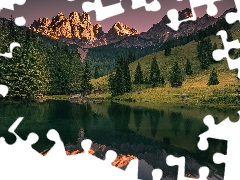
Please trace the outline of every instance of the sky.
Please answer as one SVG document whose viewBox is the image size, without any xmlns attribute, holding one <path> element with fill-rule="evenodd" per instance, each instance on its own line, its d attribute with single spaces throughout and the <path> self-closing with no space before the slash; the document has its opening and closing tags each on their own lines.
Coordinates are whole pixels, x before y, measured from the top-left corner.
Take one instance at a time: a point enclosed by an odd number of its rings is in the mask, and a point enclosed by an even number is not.
<svg viewBox="0 0 240 180">
<path fill-rule="evenodd" d="M 130 26 L 131 28 L 135 28 L 140 32 L 146 32 L 151 27 L 155 24 L 161 21 L 162 17 L 167 14 L 168 10 L 175 8 L 180 11 L 186 8 L 190 8 L 189 0 L 184 0 L 181 2 L 177 2 L 177 0 L 158 0 L 161 4 L 161 10 L 157 12 L 147 12 L 144 7 L 134 10 L 131 8 L 132 2 L 131 0 L 122 0 L 122 6 L 125 10 L 125 13 L 112 17 L 102 21 L 96 21 L 96 16 L 95 11 L 87 13 L 91 16 L 91 21 L 93 25 L 97 23 L 101 24 L 105 33 L 111 28 L 113 24 L 119 21 Z M 82 3 L 87 1 L 94 2 L 94 0 L 76 0 L 72 2 L 65 0 L 26 0 L 25 4 L 21 6 L 16 5 L 14 6 L 15 10 L 13 11 L 5 9 L 1 10 L 0 16 L 8 18 L 12 15 L 14 17 L 24 16 L 26 20 L 26 26 L 30 26 L 34 20 L 39 20 L 37 19 L 47 17 L 50 19 L 55 16 L 56 16 L 58 12 L 62 12 L 67 18 L 71 12 L 75 11 L 81 14 L 83 12 L 82 7 Z M 226 10 L 235 6 L 234 0 L 223 0 L 215 3 L 218 9 L 218 13 L 216 17 L 220 16 Z M 207 5 L 194 9 L 198 17 L 202 17 L 206 12 Z M 119 2 L 119 0 L 102 0 L 103 6 L 111 5 Z M 149 3 L 154 0 L 145 0 Z"/>
</svg>

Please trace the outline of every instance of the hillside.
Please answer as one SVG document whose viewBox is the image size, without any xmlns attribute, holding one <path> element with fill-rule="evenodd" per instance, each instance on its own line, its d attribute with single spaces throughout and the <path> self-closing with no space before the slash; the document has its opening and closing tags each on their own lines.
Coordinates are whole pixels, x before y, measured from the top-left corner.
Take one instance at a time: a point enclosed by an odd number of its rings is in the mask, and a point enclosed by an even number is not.
<svg viewBox="0 0 240 180">
<path fill-rule="evenodd" d="M 89 62 L 91 70 L 93 72 L 97 66 L 100 70 L 99 75 L 102 76 L 112 72 L 115 65 L 114 61 L 119 54 L 126 54 L 127 51 L 131 51 L 138 58 L 139 58 L 160 50 L 165 46 L 166 41 L 173 40 L 191 35 L 212 25 L 218 21 L 218 20 L 223 18 L 223 16 L 216 18 L 205 15 L 203 17 L 199 17 L 196 21 L 189 21 L 181 24 L 178 31 L 175 31 L 166 25 L 169 21 L 167 15 L 160 19 L 158 23 L 154 24 L 147 32 L 140 33 L 135 29 L 121 22 L 116 22 L 107 33 L 103 32 L 101 24 L 92 24 L 91 21 L 90 15 L 84 12 L 80 14 L 77 12 L 73 12 L 66 16 L 60 11 L 54 18 L 40 18 L 31 24 L 30 29 L 39 34 L 61 41 L 78 49 L 79 54 L 81 54 L 81 60 Z M 192 16 L 191 9 L 186 9 L 179 11 L 180 19 L 185 19 Z M 234 9 L 230 9 L 227 11 L 234 11 Z"/>
<path fill-rule="evenodd" d="M 151 88 L 150 85 L 133 85 L 133 93 L 120 96 L 114 98 L 115 100 L 119 100 L 137 102 L 149 102 L 184 103 L 189 103 L 194 104 L 203 103 L 213 104 L 211 103 L 224 104 L 236 104 L 239 102 L 238 93 L 238 87 L 240 86 L 240 82 L 236 77 L 236 71 L 230 71 L 227 64 L 227 60 L 223 60 L 215 64 L 210 65 L 207 71 L 200 68 L 200 63 L 197 57 L 197 42 L 193 41 L 185 45 L 172 48 L 172 54 L 166 58 L 163 50 L 146 56 L 141 58 L 134 62 L 129 65 L 132 81 L 134 80 L 134 75 L 138 62 L 140 63 L 143 71 L 144 77 L 149 76 L 151 62 L 153 57 L 156 57 L 161 73 L 165 79 L 167 85 L 163 88 Z M 182 74 L 185 74 L 185 65 L 188 58 L 191 63 L 193 71 L 193 75 L 191 76 L 184 75 L 184 79 L 185 79 L 181 88 L 171 88 L 168 79 L 169 75 L 169 71 L 175 61 L 177 61 L 182 71 Z M 207 86 L 208 80 L 213 67 L 216 68 L 220 83 L 219 85 L 211 86 Z M 96 86 L 98 81 L 101 85 L 107 91 L 107 75 L 98 79 L 91 81 Z M 240 38 L 240 31 L 239 33 L 240 26 L 237 22 L 231 29 L 232 34 L 234 39 Z M 220 38 L 216 36 L 210 36 L 212 44 L 216 42 L 219 49 L 221 46 L 222 42 Z M 190 94 L 191 98 L 186 100 L 183 100 L 180 98 L 181 94 Z"/>
</svg>

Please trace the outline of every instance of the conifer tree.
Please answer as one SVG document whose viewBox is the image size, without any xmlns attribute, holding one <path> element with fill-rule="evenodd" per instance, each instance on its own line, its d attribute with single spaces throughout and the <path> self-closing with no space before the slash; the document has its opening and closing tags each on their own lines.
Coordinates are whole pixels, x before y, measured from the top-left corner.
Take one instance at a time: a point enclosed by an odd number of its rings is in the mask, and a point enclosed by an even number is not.
<svg viewBox="0 0 240 180">
<path fill-rule="evenodd" d="M 96 66 L 94 70 L 94 77 L 95 79 L 99 78 L 99 70 L 97 66 Z"/>
<path fill-rule="evenodd" d="M 133 55 L 131 51 L 128 52 L 127 60 L 128 64 L 129 64 L 134 61 L 133 59 Z"/>
<path fill-rule="evenodd" d="M 143 84 L 144 80 L 143 82 L 143 72 L 142 72 L 140 63 L 138 61 L 137 69 L 136 67 L 135 74 L 135 78 L 134 83 L 137 84 Z"/>
<path fill-rule="evenodd" d="M 113 97 L 118 95 L 118 88 L 117 90 L 118 87 L 115 76 L 115 74 L 111 74 L 109 77 L 108 82 L 109 89 Z"/>
<path fill-rule="evenodd" d="M 115 96 L 122 95 L 122 94 L 130 92 L 132 89 L 132 84 L 131 79 L 130 72 L 127 60 L 126 60 L 121 56 L 119 56 L 117 60 L 116 67 L 116 73 L 111 75 L 110 76 L 108 81 L 108 85 L 111 92 L 112 96 Z"/>
<path fill-rule="evenodd" d="M 177 62 L 175 62 L 170 72 L 170 76 L 169 80 L 171 85 L 171 87 L 180 87 L 182 86 L 183 78 L 182 74 L 181 73 L 181 68 L 180 70 L 179 66 Z"/>
<path fill-rule="evenodd" d="M 212 50 L 212 46 L 210 38 L 205 39 L 207 40 L 203 39 L 201 40 L 199 44 L 198 42 L 197 50 L 198 54 L 198 58 L 200 62 L 200 65 L 202 69 L 207 69 L 209 66 L 212 61 L 213 63 Z"/>
<path fill-rule="evenodd" d="M 129 93 L 132 89 L 132 85 L 130 71 L 128 64 L 128 62 L 124 59 L 123 58 L 122 67 L 123 75 L 125 90 L 126 93 Z"/>
<path fill-rule="evenodd" d="M 192 75 L 193 73 L 191 66 L 191 64 L 189 60 L 190 59 L 187 59 L 186 66 L 185 70 L 187 75 Z"/>
<path fill-rule="evenodd" d="M 89 95 L 91 92 L 93 88 L 92 84 L 90 83 L 91 77 L 91 73 L 90 68 L 87 62 L 85 62 L 85 65 L 83 70 L 83 74 L 81 80 L 82 78 L 81 87 L 81 92 L 83 96 Z"/>
<path fill-rule="evenodd" d="M 149 80 L 147 76 L 146 76 L 144 80 L 145 85 L 146 84 L 149 84 Z"/>
<path fill-rule="evenodd" d="M 17 36 L 15 24 L 14 20 L 12 16 L 12 14 L 7 24 L 8 32 L 8 36 L 7 34 L 6 38 L 9 43 L 13 42 L 17 40 Z"/>
<path fill-rule="evenodd" d="M 83 73 L 83 65 L 81 61 L 80 56 L 77 50 L 73 50 L 71 51 L 70 52 L 70 59 L 71 59 L 70 63 L 71 73 L 69 78 L 70 87 L 70 91 L 69 93 L 79 94 L 82 90 L 81 84 Z"/>
<path fill-rule="evenodd" d="M 208 86 L 212 85 L 216 85 L 219 84 L 218 76 L 215 68 L 213 68 L 212 72 L 211 72 L 209 80 L 207 84 Z"/>
<path fill-rule="evenodd" d="M 162 86 L 164 85 L 164 81 L 163 77 L 160 76 L 160 70 L 157 62 L 156 57 L 154 57 L 151 64 L 150 76 L 149 83 L 153 86 L 151 87 L 156 87 L 160 84 Z"/>
<path fill-rule="evenodd" d="M 171 54 L 171 49 L 169 45 L 170 44 L 167 44 L 165 50 L 165 54 L 164 52 L 165 56 L 170 56 Z"/>
</svg>

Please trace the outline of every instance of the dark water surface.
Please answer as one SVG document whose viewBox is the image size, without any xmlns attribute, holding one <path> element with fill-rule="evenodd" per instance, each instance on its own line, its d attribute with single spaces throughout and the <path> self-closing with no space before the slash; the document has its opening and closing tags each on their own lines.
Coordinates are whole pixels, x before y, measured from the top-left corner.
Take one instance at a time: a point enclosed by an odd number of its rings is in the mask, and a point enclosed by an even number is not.
<svg viewBox="0 0 240 180">
<path fill-rule="evenodd" d="M 212 158 L 213 154 L 217 152 L 226 153 L 227 143 L 224 141 L 209 139 L 209 147 L 207 151 L 201 151 L 197 149 L 198 135 L 204 132 L 208 129 L 203 123 L 203 119 L 206 115 L 210 114 L 214 116 L 217 124 L 229 116 L 232 121 L 236 121 L 240 118 L 237 113 L 238 109 L 231 110 L 226 108 L 225 109 L 207 108 L 193 108 L 178 106 L 164 106 L 158 110 L 139 107 L 137 106 L 132 107 L 110 102 L 104 102 L 101 104 L 95 104 L 91 102 L 84 104 L 77 104 L 66 101 L 48 101 L 41 103 L 33 102 L 29 103 L 23 102 L 13 102 L 1 101 L 0 106 L 0 118 L 1 122 L 0 131 L 0 136 L 4 136 L 8 143 L 14 143 L 15 137 L 6 131 L 18 117 L 24 117 L 24 119 L 15 132 L 25 140 L 30 132 L 35 132 L 39 137 L 39 141 L 32 147 L 40 152 L 51 147 L 54 143 L 47 139 L 46 135 L 49 129 L 56 129 L 59 133 L 65 145 L 75 145 L 79 137 L 80 130 L 84 132 L 84 137 L 90 139 L 95 143 L 106 146 L 120 154 L 128 154 L 136 156 L 140 159 L 139 170 L 139 178 L 148 180 L 152 180 L 151 171 L 156 168 L 161 168 L 163 171 L 163 177 L 168 177 L 171 179 L 177 179 L 177 166 L 173 167 L 166 166 L 166 157 L 171 154 L 178 157 L 185 156 L 186 160 L 186 174 L 198 175 L 198 169 L 202 166 L 209 166 L 213 179 L 217 179 L 218 175 L 223 177 L 224 165 L 217 165 L 213 163 Z"/>
</svg>

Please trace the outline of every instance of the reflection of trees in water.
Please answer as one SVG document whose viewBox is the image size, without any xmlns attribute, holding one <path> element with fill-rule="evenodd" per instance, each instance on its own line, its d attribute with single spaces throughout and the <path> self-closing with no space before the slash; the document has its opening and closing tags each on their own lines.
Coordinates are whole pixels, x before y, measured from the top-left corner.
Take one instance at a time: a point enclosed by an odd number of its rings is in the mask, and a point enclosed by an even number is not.
<svg viewBox="0 0 240 180">
<path fill-rule="evenodd" d="M 193 121 L 189 119 L 186 119 L 184 123 L 185 133 L 185 135 L 189 135 L 192 127 Z"/>
<path fill-rule="evenodd" d="M 159 126 L 160 119 L 164 113 L 162 113 L 162 111 L 155 110 L 151 110 L 149 113 L 150 124 L 151 128 L 151 134 L 154 138 L 155 137 L 158 129 L 158 124 Z"/>
<path fill-rule="evenodd" d="M 137 131 L 139 131 L 141 124 L 143 120 L 143 112 L 141 108 L 134 108 L 133 111 L 134 116 L 134 120 Z"/>
<path fill-rule="evenodd" d="M 81 112 L 81 117 L 83 117 L 82 123 L 86 136 L 88 133 L 88 131 L 90 123 L 92 118 L 91 116 L 93 112 L 92 113 L 92 109 L 91 106 L 87 103 L 88 104 L 84 104 L 82 109 Z"/>
<path fill-rule="evenodd" d="M 130 135 L 130 131 L 128 125 L 130 123 L 131 107 L 127 106 L 123 106 L 119 104 L 112 102 L 111 101 L 111 105 L 108 108 L 108 113 L 110 120 L 114 122 L 114 126 L 116 134 L 121 137 L 122 135 L 126 135 L 128 136 Z"/>
<path fill-rule="evenodd" d="M 172 130 L 175 134 L 176 136 L 178 132 L 179 132 L 181 123 L 183 118 L 182 119 L 182 114 L 179 112 L 170 112 L 170 122 L 172 126 Z"/>
</svg>

